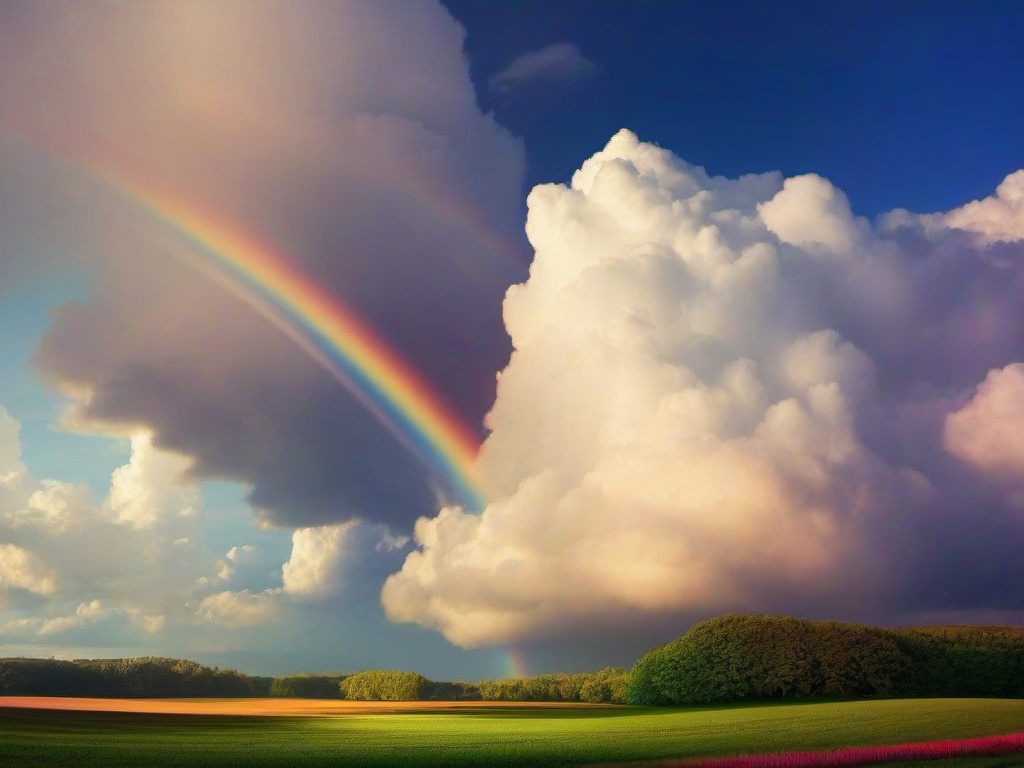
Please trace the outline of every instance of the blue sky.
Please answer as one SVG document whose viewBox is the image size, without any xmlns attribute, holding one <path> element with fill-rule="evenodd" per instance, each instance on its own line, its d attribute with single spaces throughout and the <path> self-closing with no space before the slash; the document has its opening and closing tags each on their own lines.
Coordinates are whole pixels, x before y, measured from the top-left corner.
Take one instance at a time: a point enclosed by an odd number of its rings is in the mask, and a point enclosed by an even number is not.
<svg viewBox="0 0 1024 768">
<path fill-rule="evenodd" d="M 575 2 L 258 3 L 245 20 L 199 2 L 156 2 L 109 21 L 117 3 L 99 0 L 71 35 L 68 2 L 13 2 L 0 13 L 0 68 L 0 99 L 0 172 L 14 181 L 0 196 L 0 429 L 0 631 L 0 655 L 178 655 L 263 673 L 393 666 L 466 680 L 507 673 L 509 649 L 536 671 L 626 665 L 647 648 L 722 610 L 760 610 L 883 622 L 1024 620 L 1012 554 L 1020 542 L 1024 443 L 999 427 L 1023 413 L 1024 341 L 1020 337 L 1024 177 L 1024 93 L 1011 82 L 1023 66 L 1024 7 L 1011 2 L 747 3 Z M 88 161 L 170 191 L 282 250 L 286 260 L 359 315 L 486 440 L 477 469 L 493 491 L 488 511 L 440 510 L 419 464 L 339 384 L 253 312 L 178 261 L 162 225 L 97 195 L 72 165 Z M 189 14 L 202 15 L 209 35 L 197 38 Z"/>
<path fill-rule="evenodd" d="M 483 105 L 528 142 L 528 183 L 566 180 L 580 163 L 580 151 L 598 150 L 615 130 L 626 126 L 646 140 L 666 146 L 713 173 L 731 176 L 776 169 L 790 175 L 814 171 L 829 178 L 849 195 L 857 212 L 870 217 L 899 206 L 921 211 L 943 210 L 986 194 L 1020 163 L 1024 98 L 1006 82 L 1022 64 L 1017 39 L 1024 24 L 1024 12 L 1013 2 L 717 3 L 516 2 L 492 3 L 454 0 L 447 5 L 467 29 L 466 50 Z M 566 88 L 534 83 L 503 101 L 487 91 L 488 80 L 521 53 L 564 41 L 572 42 L 597 66 L 597 73 Z"/>
</svg>

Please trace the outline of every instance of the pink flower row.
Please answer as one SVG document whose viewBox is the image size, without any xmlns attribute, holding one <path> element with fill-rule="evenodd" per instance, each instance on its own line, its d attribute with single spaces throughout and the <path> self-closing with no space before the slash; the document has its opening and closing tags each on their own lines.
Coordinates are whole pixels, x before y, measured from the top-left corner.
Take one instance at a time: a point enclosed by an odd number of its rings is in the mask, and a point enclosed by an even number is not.
<svg viewBox="0 0 1024 768">
<path fill-rule="evenodd" d="M 888 762 L 962 757 L 999 755 L 1024 752 L 1024 733 L 1010 735 L 958 740 L 947 740 L 869 747 L 855 747 L 833 750 L 792 752 L 726 757 L 689 759 L 660 763 L 667 768 L 846 768 L 852 766 L 865 766 Z"/>
</svg>

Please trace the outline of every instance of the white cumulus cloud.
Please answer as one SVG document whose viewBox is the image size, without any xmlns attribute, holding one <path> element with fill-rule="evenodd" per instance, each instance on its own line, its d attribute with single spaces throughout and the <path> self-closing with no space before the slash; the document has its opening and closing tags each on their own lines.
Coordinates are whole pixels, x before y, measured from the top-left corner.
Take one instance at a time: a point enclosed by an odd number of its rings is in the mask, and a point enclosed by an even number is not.
<svg viewBox="0 0 1024 768">
<path fill-rule="evenodd" d="M 56 591 L 57 585 L 55 575 L 39 556 L 17 545 L 0 543 L 0 598 L 8 589 L 20 589 L 42 595 L 50 595 Z"/>
<path fill-rule="evenodd" d="M 252 593 L 248 589 L 237 592 L 226 591 L 207 596 L 199 604 L 197 613 L 208 622 L 229 627 L 246 627 L 269 622 L 277 618 L 280 612 L 280 605 L 273 593 L 267 592 Z"/>
<path fill-rule="evenodd" d="M 134 627 L 148 634 L 160 634 L 168 625 L 193 622 L 192 602 L 205 591 L 199 577 L 217 563 L 199 544 L 201 496 L 199 489 L 180 480 L 187 463 L 182 457 L 156 449 L 149 434 L 136 434 L 131 440 L 128 462 L 112 471 L 106 502 L 98 503 L 87 486 L 50 478 L 36 478 L 22 462 L 18 420 L 0 408 L 0 474 L 8 479 L 0 485 L 0 636 L 11 634 L 45 637 L 70 634 L 92 640 Z M 244 547 L 232 550 L 226 559 L 234 567 L 249 551 Z M 96 632 L 72 634 L 72 631 L 103 624 Z"/>
<path fill-rule="evenodd" d="M 972 202 L 947 214 L 944 223 L 948 226 L 962 229 L 978 233 L 988 242 L 1024 240 L 1024 168 L 1010 175 L 997 187 L 996 194 L 986 199 Z"/>
<path fill-rule="evenodd" d="M 96 599 L 86 603 L 82 603 L 76 608 L 75 613 L 69 616 L 53 618 L 41 622 L 38 634 L 43 636 L 62 633 L 87 624 L 94 623 L 111 614 L 111 609 L 104 606 L 101 600 Z"/>
<path fill-rule="evenodd" d="M 310 601 L 323 600 L 337 595 L 341 589 L 346 547 L 353 531 L 360 524 L 356 519 L 345 523 L 296 529 L 292 535 L 292 549 L 289 559 L 281 566 L 281 586 L 255 591 L 249 589 L 221 591 L 203 598 L 196 608 L 196 614 L 205 621 L 231 627 L 243 627 L 266 623 L 277 619 L 286 605 L 293 600 Z M 208 586 L 231 579 L 236 565 L 254 552 L 253 547 L 231 548 L 221 563 L 216 577 L 200 579 L 199 586 Z"/>
<path fill-rule="evenodd" d="M 200 502 L 200 494 L 194 485 L 187 485 L 181 480 L 192 463 L 183 457 L 155 448 L 150 433 L 139 433 L 131 437 L 132 453 L 128 463 L 114 471 L 109 495 L 106 504 L 118 521 L 126 522 L 137 528 L 150 527 L 162 519 L 174 516 L 187 517 L 194 514 Z"/>
<path fill-rule="evenodd" d="M 345 543 L 357 522 L 351 521 L 346 523 L 299 529 L 294 532 L 291 557 L 283 566 L 283 591 L 291 595 L 307 597 L 324 597 L 338 590 Z"/>
<path fill-rule="evenodd" d="M 1003 482 L 1024 491 L 1024 364 L 1017 363 L 990 372 L 969 402 L 947 418 L 943 435 L 945 447 L 954 455 Z"/>
<path fill-rule="evenodd" d="M 900 213 L 876 228 L 853 214 L 844 193 L 816 174 L 784 179 L 777 173 L 720 179 L 623 130 L 574 175 L 571 185 L 543 185 L 530 193 L 527 233 L 536 252 L 527 281 L 508 290 L 503 314 L 515 351 L 501 375 L 479 464 L 493 499 L 482 515 L 451 508 L 415 524 L 416 549 L 384 586 L 381 600 L 390 618 L 434 627 L 463 647 L 511 642 L 596 624 L 613 628 L 626 617 L 665 617 L 786 605 L 827 612 L 924 600 L 904 574 L 911 557 L 936 560 L 927 547 L 954 547 L 1024 537 L 1012 520 L 923 546 L 920 537 L 940 520 L 972 523 L 970 506 L 953 506 L 978 490 L 941 448 L 942 426 L 989 370 L 1024 359 L 1024 338 L 1019 309 L 1024 299 L 1024 259 L 993 258 L 986 247 L 1007 229 L 1005 217 L 972 215 L 969 234 L 962 219 Z M 947 440 L 963 456 L 1015 456 L 1015 442 L 973 426 L 1020 413 L 1020 402 L 1008 393 L 1016 366 L 985 385 L 965 412 L 951 418 Z M 1015 204 L 1015 174 L 979 210 Z M 930 605 L 931 610 L 978 607 L 964 594 L 967 605 Z"/>
</svg>

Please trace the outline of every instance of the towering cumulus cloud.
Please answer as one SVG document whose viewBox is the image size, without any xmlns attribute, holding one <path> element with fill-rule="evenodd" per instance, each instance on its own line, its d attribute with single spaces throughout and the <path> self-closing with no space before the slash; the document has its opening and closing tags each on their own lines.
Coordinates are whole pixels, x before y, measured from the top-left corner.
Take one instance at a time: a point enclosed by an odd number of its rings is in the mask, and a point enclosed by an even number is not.
<svg viewBox="0 0 1024 768">
<path fill-rule="evenodd" d="M 1024 521 L 1018 504 L 1021 440 L 1009 424 L 1019 422 L 1024 406 L 1020 360 L 1024 360 L 1024 249 L 1019 172 L 1006 179 L 995 196 L 946 214 L 920 216 L 897 210 L 875 225 L 854 215 L 844 194 L 816 174 L 786 179 L 775 173 L 720 179 L 623 130 L 576 173 L 570 186 L 541 185 L 530 194 L 527 233 L 536 253 L 528 280 L 508 290 L 503 314 L 515 351 L 501 374 L 480 464 L 494 499 L 479 517 L 451 507 L 416 523 L 417 549 L 383 587 L 382 601 L 391 618 L 436 628 L 457 645 L 474 646 L 530 639 L 583 627 L 613 627 L 732 609 L 770 609 L 894 619 L 914 612 L 1020 610 Z"/>
<path fill-rule="evenodd" d="M 252 502 L 279 524 L 301 527 L 361 517 L 404 526 L 436 506 L 427 477 L 408 451 L 291 340 L 214 280 L 175 255 L 202 253 L 187 236 L 89 175 L 156 192 L 280 255 L 282 274 L 292 271 L 340 302 L 391 345 L 476 430 L 494 396 L 494 373 L 508 358 L 500 314 L 501 295 L 521 275 L 517 253 L 523 156 L 520 143 L 478 109 L 461 48 L 464 31 L 435 0 L 254 0 L 242 3 L 199 0 L 94 0 L 13 0 L 0 9 L 0 174 L 18 174 L 17 194 L 5 185 L 3 209 L 48 212 L 4 223 L 3 263 L 34 261 L 49 252 L 75 253 L 91 271 L 89 299 L 60 309 L 36 356 L 44 375 L 76 399 L 71 420 L 84 428 L 152 434 L 155 445 L 191 458 L 191 476 L 229 478 L 250 485 Z"/>
</svg>

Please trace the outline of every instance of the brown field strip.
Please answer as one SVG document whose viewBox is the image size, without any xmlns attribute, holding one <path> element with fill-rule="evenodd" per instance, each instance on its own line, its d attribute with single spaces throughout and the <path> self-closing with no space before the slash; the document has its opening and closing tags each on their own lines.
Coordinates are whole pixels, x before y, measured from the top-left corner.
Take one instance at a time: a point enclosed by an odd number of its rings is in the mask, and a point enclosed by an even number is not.
<svg viewBox="0 0 1024 768">
<path fill-rule="evenodd" d="M 361 715 L 451 711 L 486 708 L 500 709 L 515 708 L 611 708 L 615 705 L 566 703 L 451 701 L 360 701 L 293 699 L 122 699 L 13 696 L 0 696 L 0 708 L 48 709 L 52 710 L 160 714 L 310 717 L 340 717 Z"/>
</svg>

